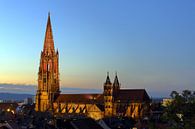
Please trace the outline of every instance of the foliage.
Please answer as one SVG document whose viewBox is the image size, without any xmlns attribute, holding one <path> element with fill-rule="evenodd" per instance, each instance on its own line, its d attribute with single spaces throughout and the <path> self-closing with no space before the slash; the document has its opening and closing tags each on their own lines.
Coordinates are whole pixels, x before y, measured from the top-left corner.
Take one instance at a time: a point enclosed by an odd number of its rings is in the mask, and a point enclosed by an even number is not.
<svg viewBox="0 0 195 129">
<path fill-rule="evenodd" d="M 172 100 L 169 104 L 165 110 L 164 117 L 169 123 L 171 127 L 171 129 L 195 129 L 195 92 L 190 91 L 188 90 L 184 90 L 181 94 L 173 90 L 170 96 L 171 96 Z"/>
</svg>

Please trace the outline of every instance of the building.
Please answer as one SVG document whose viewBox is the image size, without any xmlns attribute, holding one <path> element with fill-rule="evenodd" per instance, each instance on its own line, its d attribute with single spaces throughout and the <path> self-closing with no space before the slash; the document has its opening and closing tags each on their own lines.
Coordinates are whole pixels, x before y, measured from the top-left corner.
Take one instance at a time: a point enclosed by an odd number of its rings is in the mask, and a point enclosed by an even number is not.
<svg viewBox="0 0 195 129">
<path fill-rule="evenodd" d="M 33 104 L 33 99 L 29 97 L 28 97 L 24 99 L 24 104 Z"/>
<path fill-rule="evenodd" d="M 36 103 L 35 110 L 43 112 L 48 111 L 52 111 L 53 113 L 61 115 L 66 114 L 84 114 L 92 118 L 96 119 L 100 119 L 104 117 L 119 116 L 126 116 L 136 118 L 142 117 L 148 113 L 150 99 L 145 89 L 121 89 L 117 74 L 116 75 L 113 83 L 111 82 L 109 76 L 109 72 L 107 75 L 106 80 L 103 86 L 104 90 L 102 94 L 60 94 L 59 77 L 59 52 L 55 50 L 51 24 L 50 16 L 49 14 L 47 23 L 44 44 L 43 51 L 41 51 L 40 63 L 38 75 L 38 87 L 36 95 Z"/>
<path fill-rule="evenodd" d="M 162 106 L 166 107 L 170 105 L 173 101 L 173 99 L 171 98 L 164 98 L 162 102 Z"/>
<path fill-rule="evenodd" d="M 16 110 L 17 106 L 18 108 L 18 103 L 0 103 L 0 113 L 6 111 L 4 112 L 9 112 L 13 114 L 15 114 Z M 0 118 L 1 118 L 1 117 L 0 116 Z"/>
</svg>

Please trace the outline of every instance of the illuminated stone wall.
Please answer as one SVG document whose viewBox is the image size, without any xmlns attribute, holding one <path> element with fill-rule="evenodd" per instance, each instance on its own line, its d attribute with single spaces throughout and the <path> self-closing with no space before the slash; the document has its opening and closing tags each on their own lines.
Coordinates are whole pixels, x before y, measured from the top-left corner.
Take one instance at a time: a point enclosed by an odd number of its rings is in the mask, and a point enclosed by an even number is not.
<svg viewBox="0 0 195 129">
<path fill-rule="evenodd" d="M 100 119 L 104 117 L 104 112 L 103 112 L 97 107 L 98 106 L 94 104 L 90 104 L 76 103 L 59 103 L 55 102 L 54 104 L 53 102 L 54 112 L 57 114 L 67 114 L 65 113 L 74 114 L 85 114 L 87 116 L 92 118 L 96 120 Z"/>
</svg>

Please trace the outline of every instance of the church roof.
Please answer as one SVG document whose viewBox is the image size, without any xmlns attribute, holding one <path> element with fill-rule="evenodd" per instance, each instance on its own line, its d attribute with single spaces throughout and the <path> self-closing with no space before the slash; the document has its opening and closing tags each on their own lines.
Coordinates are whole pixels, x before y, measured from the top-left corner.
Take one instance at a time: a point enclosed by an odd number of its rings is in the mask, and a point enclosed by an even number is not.
<svg viewBox="0 0 195 129">
<path fill-rule="evenodd" d="M 121 89 L 119 92 L 119 93 L 115 100 L 118 101 L 127 103 L 126 102 L 130 103 L 128 102 L 140 102 L 149 101 L 150 99 L 146 91 L 144 90 L 146 89 Z"/>
<path fill-rule="evenodd" d="M 103 94 L 60 94 L 55 101 L 55 102 L 66 103 L 81 103 L 92 104 L 90 103 L 102 104 L 104 102 L 104 98 Z M 150 98 L 145 90 L 146 89 L 123 89 L 119 90 L 118 94 L 115 99 L 115 102 L 129 103 L 130 102 L 139 102 L 150 101 Z"/>
<path fill-rule="evenodd" d="M 17 103 L 0 103 L 0 109 L 3 110 L 4 109 L 5 110 L 9 108 L 11 108 L 16 109 L 18 105 Z"/>
<path fill-rule="evenodd" d="M 54 101 L 57 102 L 62 102 L 67 103 L 65 102 L 72 103 L 70 102 L 75 103 L 87 103 L 85 104 L 94 103 L 103 103 L 103 95 L 101 94 L 60 94 L 56 100 Z"/>
</svg>

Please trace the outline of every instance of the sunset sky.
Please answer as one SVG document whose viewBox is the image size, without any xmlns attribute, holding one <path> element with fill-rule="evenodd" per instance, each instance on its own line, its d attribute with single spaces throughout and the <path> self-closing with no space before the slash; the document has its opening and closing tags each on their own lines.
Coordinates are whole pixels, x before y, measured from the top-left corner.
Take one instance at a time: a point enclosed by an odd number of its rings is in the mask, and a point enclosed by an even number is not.
<svg viewBox="0 0 195 129">
<path fill-rule="evenodd" d="M 50 11 L 54 40 L 56 49 L 58 48 L 60 55 L 60 82 L 62 87 L 73 88 L 79 88 L 102 89 L 106 76 L 108 70 L 112 81 L 117 70 L 120 83 L 123 88 L 144 88 L 148 91 L 150 95 L 159 96 L 167 95 L 173 90 L 181 90 L 186 89 L 195 90 L 195 0 L 130 0 L 60 0 L 56 1 L 52 0 L 0 0 L 0 84 L 29 85 L 37 85 L 37 76 L 39 64 L 40 53 L 43 48 L 43 44 L 48 14 Z"/>
</svg>

